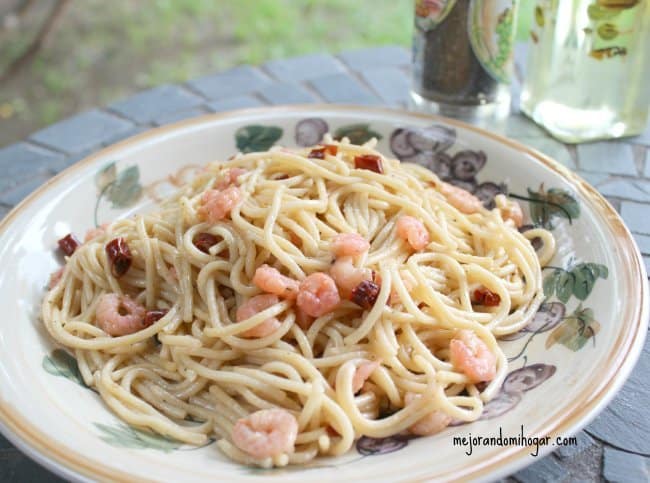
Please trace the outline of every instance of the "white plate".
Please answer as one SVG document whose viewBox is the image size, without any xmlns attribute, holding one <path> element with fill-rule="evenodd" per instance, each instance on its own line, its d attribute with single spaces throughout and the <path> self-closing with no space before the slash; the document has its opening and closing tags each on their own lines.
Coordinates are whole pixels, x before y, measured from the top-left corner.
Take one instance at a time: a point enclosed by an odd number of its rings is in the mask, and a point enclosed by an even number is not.
<svg viewBox="0 0 650 483">
<path fill-rule="evenodd" d="M 508 474 L 534 461 L 527 445 L 475 446 L 468 457 L 469 447 L 453 445 L 453 436 L 514 436 L 563 438 L 579 430 L 603 408 L 625 380 L 640 353 L 648 319 L 648 289 L 642 259 L 628 231 L 615 211 L 595 190 L 566 169 L 537 152 L 509 140 L 457 122 L 397 111 L 356 107 L 302 106 L 241 111 L 204 117 L 147 132 L 106 149 L 74 165 L 26 199 L 0 223 L 0 306 L 4 312 L 0 325 L 0 427 L 7 437 L 25 452 L 59 474 L 72 479 L 196 481 L 226 480 L 320 481 L 448 479 L 464 478 L 491 479 Z M 559 246 L 552 265 L 560 268 L 545 270 L 545 284 L 549 294 L 547 312 L 539 314 L 529 327 L 502 345 L 513 361 L 500 397 L 487 408 L 486 419 L 467 425 L 453 427 L 434 437 L 414 439 L 361 440 L 352 452 L 338 459 L 318 459 L 308 466 L 260 471 L 227 461 L 213 444 L 196 449 L 134 431 L 111 414 L 96 393 L 80 385 L 73 360 L 52 344 L 39 320 L 40 304 L 49 275 L 62 264 L 55 251 L 56 241 L 69 232 L 83 234 L 91 225 L 154 206 L 158 197 L 175 189 L 173 184 L 192 175 L 193 166 L 228 157 L 238 149 L 266 149 L 273 141 L 287 146 L 317 143 L 325 130 L 361 141 L 371 135 L 381 135 L 378 150 L 427 164 L 456 183 L 489 196 L 503 182 L 510 193 L 538 200 L 523 203 L 533 221 L 551 226 Z M 425 126 L 435 142 L 395 129 Z M 556 448 L 551 445 L 540 447 L 539 456 Z M 102 190 L 110 181 L 115 183 L 111 189 Z"/>
</svg>

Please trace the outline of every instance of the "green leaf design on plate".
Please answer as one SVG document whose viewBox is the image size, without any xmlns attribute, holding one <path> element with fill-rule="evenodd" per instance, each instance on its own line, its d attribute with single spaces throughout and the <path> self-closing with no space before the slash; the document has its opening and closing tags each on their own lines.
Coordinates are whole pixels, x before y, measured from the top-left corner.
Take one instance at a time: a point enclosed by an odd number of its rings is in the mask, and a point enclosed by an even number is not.
<svg viewBox="0 0 650 483">
<path fill-rule="evenodd" d="M 95 179 L 95 183 L 100 191 L 104 190 L 105 188 L 116 180 L 117 174 L 116 162 L 111 162 L 105 166 L 96 174 Z"/>
<path fill-rule="evenodd" d="M 378 140 L 382 139 L 382 135 L 377 132 L 370 129 L 370 125 L 365 123 L 360 123 L 358 124 L 352 124 L 339 127 L 335 132 L 333 138 L 339 141 L 345 137 L 349 139 L 352 144 L 362 144 L 374 138 Z"/>
<path fill-rule="evenodd" d="M 542 184 L 537 192 L 528 187 L 528 199 L 531 218 L 534 223 L 548 229 L 553 229 L 552 219 L 555 217 L 561 217 L 569 220 L 570 223 L 580 215 L 580 207 L 578 201 L 568 192 L 564 190 L 556 188 L 551 188 L 546 192 Z"/>
<path fill-rule="evenodd" d="M 142 196 L 142 187 L 140 183 L 140 175 L 138 166 L 131 166 L 120 172 L 119 172 L 115 180 L 108 189 L 106 193 L 108 199 L 112 202 L 113 208 L 124 208 L 132 205 Z"/>
<path fill-rule="evenodd" d="M 84 382 L 78 367 L 77 360 L 63 349 L 55 349 L 50 354 L 43 357 L 42 364 L 43 369 L 50 374 L 57 376 L 64 377 L 84 387 L 87 387 Z"/>
<path fill-rule="evenodd" d="M 557 278 L 556 287 L 556 294 L 558 298 L 561 302 L 566 304 L 571 296 L 573 292 L 575 281 L 574 275 L 571 272 L 561 271 L 560 272 Z"/>
<path fill-rule="evenodd" d="M 556 285 L 559 273 L 562 271 L 559 270 L 555 270 L 544 277 L 543 284 L 543 289 L 545 297 L 549 298 L 555 294 Z"/>
<path fill-rule="evenodd" d="M 596 4 L 588 5 L 587 12 L 588 16 L 591 20 L 595 21 L 611 19 L 619 15 L 621 9 L 612 8 L 604 7 L 600 5 Z"/>
<path fill-rule="evenodd" d="M 282 128 L 275 126 L 253 125 L 248 125 L 238 129 L 235 134 L 236 145 L 239 151 L 243 153 L 266 151 L 276 143 L 282 136 L 283 132 Z"/>
<path fill-rule="evenodd" d="M 181 442 L 149 431 L 137 429 L 122 423 L 112 426 L 99 423 L 93 423 L 101 432 L 100 438 L 107 443 L 113 446 L 126 448 L 141 449 L 154 449 L 166 452 L 170 452 L 179 448 L 182 444 Z"/>
<path fill-rule="evenodd" d="M 595 345 L 595 337 L 600 329 L 600 323 L 594 320 L 594 314 L 592 309 L 588 308 L 582 308 L 581 303 L 573 313 L 569 316 L 549 334 L 545 346 L 547 349 L 558 343 L 563 345 L 573 351 L 578 351 L 586 344 L 589 339 L 594 339 Z"/>
<path fill-rule="evenodd" d="M 605 265 L 593 263 L 581 263 L 572 268 L 572 272 L 575 278 L 573 293 L 579 300 L 584 301 L 590 294 L 598 278 L 602 278 L 606 279 L 608 276 L 608 270 Z"/>
</svg>

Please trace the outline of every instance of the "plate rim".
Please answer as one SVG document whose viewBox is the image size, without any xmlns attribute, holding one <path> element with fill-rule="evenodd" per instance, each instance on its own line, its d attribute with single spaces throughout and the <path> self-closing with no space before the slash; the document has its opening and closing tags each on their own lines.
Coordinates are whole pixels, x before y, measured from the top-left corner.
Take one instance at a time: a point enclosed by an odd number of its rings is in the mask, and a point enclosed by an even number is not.
<svg viewBox="0 0 650 483">
<path fill-rule="evenodd" d="M 531 157 L 553 171 L 574 186 L 604 220 L 615 237 L 622 256 L 629 264 L 625 276 L 633 287 L 639 288 L 625 314 L 630 316 L 626 327 L 621 328 L 613 348 L 613 361 L 608 366 L 606 378 L 582 392 L 568 407 L 563 418 L 550 423 L 531 436 L 548 435 L 552 437 L 573 435 L 595 418 L 614 397 L 627 379 L 639 358 L 646 337 L 650 302 L 646 269 L 636 242 L 620 216 L 612 206 L 597 190 L 575 173 L 545 154 L 513 139 L 458 120 L 428 113 L 412 112 L 402 108 L 379 107 L 348 104 L 334 104 L 316 103 L 248 108 L 202 115 L 151 129 L 107 146 L 96 152 L 77 161 L 47 181 L 15 206 L 0 222 L 0 236 L 11 227 L 15 218 L 56 184 L 79 170 L 88 166 L 97 159 L 152 138 L 220 120 L 306 112 L 349 113 L 382 115 L 386 117 L 396 115 L 440 122 L 474 132 Z M 118 469 L 89 460 L 72 448 L 52 445 L 45 434 L 5 401 L 0 399 L 0 430 L 8 440 L 28 456 L 61 476 L 79 481 L 87 481 L 98 478 L 125 481 L 152 481 L 135 477 Z M 451 471 L 417 477 L 418 481 L 430 478 L 443 479 L 457 478 L 480 479 L 501 477 L 529 464 L 526 456 L 529 451 L 527 447 L 510 447 L 501 452 L 473 463 L 459 473 Z M 539 456 L 552 452 L 551 446 L 540 447 Z"/>
</svg>

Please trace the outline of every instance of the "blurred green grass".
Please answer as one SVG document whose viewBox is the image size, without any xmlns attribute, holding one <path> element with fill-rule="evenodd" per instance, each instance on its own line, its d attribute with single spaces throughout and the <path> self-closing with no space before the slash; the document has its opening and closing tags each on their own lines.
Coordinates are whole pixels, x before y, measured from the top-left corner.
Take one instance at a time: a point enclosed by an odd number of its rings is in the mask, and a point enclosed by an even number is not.
<svg viewBox="0 0 650 483">
<path fill-rule="evenodd" d="M 72 2 L 57 27 L 35 59 L 12 79 L 0 86 L 0 146 L 17 140 L 43 126 L 82 110 L 109 102 L 142 89 L 169 82 L 180 82 L 197 76 L 243 63 L 259 64 L 271 59 L 321 51 L 336 52 L 346 49 L 386 44 L 411 45 L 413 3 L 409 0 L 376 0 L 372 3 L 343 0 L 218 0 L 84 0 Z M 40 0 L 18 28 L 0 30 L 0 71 L 26 47 L 54 0 Z"/>
<path fill-rule="evenodd" d="M 376 0 L 372 2 L 343 0 L 110 0 L 72 1 L 59 24 L 37 56 L 11 80 L 0 85 L 0 146 L 20 139 L 43 126 L 83 110 L 108 103 L 141 90 L 164 83 L 181 82 L 198 76 L 244 63 L 259 64 L 271 59 L 288 57 L 313 52 L 338 52 L 342 50 L 388 44 L 410 47 L 412 32 L 413 0 Z M 13 29 L 0 29 L 0 72 L 26 48 L 54 0 L 39 0 L 19 26 Z M 524 40 L 528 36 L 527 15 L 520 15 L 518 37 Z M 533 0 L 524 0 L 530 7 Z"/>
</svg>

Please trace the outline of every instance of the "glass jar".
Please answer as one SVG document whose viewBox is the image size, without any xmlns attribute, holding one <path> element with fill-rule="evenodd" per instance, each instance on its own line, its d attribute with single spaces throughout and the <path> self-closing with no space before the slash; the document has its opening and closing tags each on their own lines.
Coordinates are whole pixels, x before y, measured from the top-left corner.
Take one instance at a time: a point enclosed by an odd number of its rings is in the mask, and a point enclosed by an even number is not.
<svg viewBox="0 0 650 483">
<path fill-rule="evenodd" d="M 560 140 L 571 143 L 640 134 L 646 126 L 650 102 L 650 0 L 536 0 L 527 69 L 521 97 L 521 108 L 526 114 Z"/>
<path fill-rule="evenodd" d="M 510 99 L 509 85 L 513 70 L 513 47 L 515 31 L 517 2 L 513 0 L 415 0 L 415 24 L 413 46 L 413 86 L 411 94 L 412 103 L 416 109 L 459 117 L 484 114 L 491 115 L 497 112 L 508 114 Z"/>
</svg>

